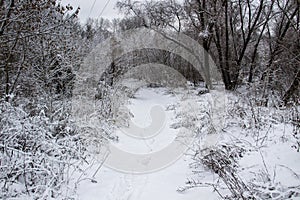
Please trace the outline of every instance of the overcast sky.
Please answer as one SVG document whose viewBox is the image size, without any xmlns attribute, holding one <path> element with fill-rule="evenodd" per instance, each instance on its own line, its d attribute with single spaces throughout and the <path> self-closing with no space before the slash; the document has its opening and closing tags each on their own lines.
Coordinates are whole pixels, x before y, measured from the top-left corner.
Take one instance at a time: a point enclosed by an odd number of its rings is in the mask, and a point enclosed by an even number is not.
<svg viewBox="0 0 300 200">
<path fill-rule="evenodd" d="M 61 0 L 63 5 L 71 4 L 74 7 L 80 7 L 80 11 L 79 16 L 81 22 L 84 23 L 88 17 L 95 18 L 102 17 L 106 18 L 111 19 L 118 17 L 122 17 L 120 16 L 122 15 L 118 14 L 118 9 L 115 9 L 115 6 L 118 0 L 69 0 Z M 92 6 L 95 1 L 95 4 L 92 10 Z M 108 3 L 105 9 L 104 9 L 104 8 L 107 2 L 109 2 Z M 104 10 L 101 16 L 100 15 L 103 9 Z"/>
</svg>

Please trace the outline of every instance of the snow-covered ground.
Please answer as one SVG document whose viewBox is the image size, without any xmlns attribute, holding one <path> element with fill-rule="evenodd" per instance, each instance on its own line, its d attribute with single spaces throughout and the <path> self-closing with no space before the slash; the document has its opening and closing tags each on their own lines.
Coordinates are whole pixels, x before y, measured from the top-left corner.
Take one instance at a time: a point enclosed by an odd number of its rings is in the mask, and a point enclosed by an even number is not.
<svg viewBox="0 0 300 200">
<path fill-rule="evenodd" d="M 78 195 L 79 199 L 86 200 L 138 200 L 168 199 L 177 200 L 193 200 L 200 197 L 206 199 L 217 199 L 217 195 L 213 193 L 212 188 L 206 188 L 199 190 L 192 190 L 185 193 L 180 193 L 176 190 L 184 185 L 187 178 L 193 173 L 188 165 L 192 162 L 191 156 L 185 154 L 181 158 L 171 165 L 152 173 L 138 174 L 122 173 L 104 166 L 100 169 L 95 177 L 96 183 L 87 180 L 81 181 L 78 187 Z M 119 142 L 114 144 L 119 148 L 126 151 L 136 153 L 148 153 L 162 149 L 174 140 L 179 129 L 170 128 L 175 120 L 176 115 L 174 105 L 178 104 L 182 99 L 182 95 L 169 94 L 165 88 L 142 88 L 135 94 L 135 98 L 131 99 L 128 107 L 133 116 L 132 121 L 141 127 L 146 127 L 151 124 L 150 109 L 154 106 L 160 105 L 164 108 L 166 115 L 166 120 L 162 131 L 152 138 L 141 140 L 131 137 L 125 134 L 121 130 L 117 130 L 117 134 L 119 138 Z M 86 172 L 91 174 L 94 173 L 97 167 L 96 165 Z"/>
<path fill-rule="evenodd" d="M 300 179 L 300 158 L 299 153 L 290 146 L 296 142 L 292 136 L 292 126 L 284 122 L 274 121 L 271 126 L 267 127 L 263 126 L 256 134 L 252 133 L 251 125 L 246 116 L 239 118 L 234 114 L 239 112 L 236 105 L 228 105 L 228 112 L 236 112 L 227 118 L 226 126 L 218 139 L 220 144 L 230 143 L 242 147 L 245 151 L 240 160 L 238 166 L 238 173 L 242 181 L 247 184 L 251 183 L 253 187 L 263 193 L 271 194 L 271 198 L 267 196 L 261 199 L 300 199 L 295 192 L 299 191 Z M 98 172 L 97 169 L 101 163 L 97 163 L 86 170 L 86 176 L 91 178 L 97 170 L 97 173 L 93 179 L 84 179 L 79 182 L 77 190 L 77 198 L 83 200 L 171 200 L 222 199 L 211 185 L 217 186 L 220 180 L 217 175 L 211 172 L 206 167 L 201 167 L 197 169 L 191 168 L 190 164 L 194 162 L 192 155 L 197 148 L 201 148 L 201 145 L 195 145 L 178 160 L 170 165 L 160 170 L 150 173 L 135 174 L 133 173 L 124 173 L 111 169 L 106 166 L 102 166 Z M 178 123 L 180 120 L 186 120 L 179 117 L 179 113 L 184 111 L 178 106 L 185 101 L 189 101 L 184 94 L 184 92 L 172 94 L 165 88 L 149 88 L 143 87 L 136 92 L 135 98 L 131 98 L 127 106 L 132 114 L 132 121 L 140 127 L 146 127 L 150 125 L 152 120 L 150 114 L 150 109 L 154 106 L 160 105 L 165 111 L 165 121 L 163 129 L 159 134 L 149 138 L 141 140 L 130 136 L 120 129 L 115 132 L 120 141 L 113 144 L 122 150 L 134 153 L 149 153 L 160 150 L 173 141 L 179 130 L 174 128 L 174 124 Z M 205 102 L 208 98 L 204 95 L 192 95 L 187 98 L 196 99 L 199 105 L 203 109 L 207 108 Z M 190 189 L 184 190 L 187 180 L 191 180 L 202 183 L 200 187 L 194 187 Z M 185 108 L 189 115 L 190 121 L 201 118 L 202 111 L 191 112 Z M 205 141 L 205 127 L 202 134 L 197 136 L 200 142 Z M 289 190 L 295 195 L 288 196 Z M 246 113 L 246 115 L 253 115 L 253 113 Z M 229 190 L 222 190 L 226 193 Z M 225 185 L 220 184 L 221 188 Z M 196 109 L 200 109 L 194 105 Z M 259 115 L 263 115 L 262 111 Z M 276 119 L 276 114 L 273 113 Z"/>
</svg>

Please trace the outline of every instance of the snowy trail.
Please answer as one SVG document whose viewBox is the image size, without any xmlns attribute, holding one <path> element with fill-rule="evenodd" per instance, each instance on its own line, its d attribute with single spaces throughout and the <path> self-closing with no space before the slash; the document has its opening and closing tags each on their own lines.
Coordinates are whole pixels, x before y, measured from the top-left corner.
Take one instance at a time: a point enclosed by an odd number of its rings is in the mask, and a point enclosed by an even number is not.
<svg viewBox="0 0 300 200">
<path fill-rule="evenodd" d="M 99 171 L 96 176 L 97 183 L 93 183 L 89 181 L 83 181 L 79 184 L 78 191 L 79 199 L 86 200 L 185 200 L 206 199 L 218 199 L 210 188 L 205 188 L 190 190 L 184 193 L 180 193 L 175 190 L 184 185 L 187 178 L 193 173 L 189 167 L 192 158 L 184 154 L 181 158 L 171 165 L 163 169 L 156 172 L 145 174 L 126 174 L 116 171 L 104 166 Z M 115 144 L 118 148 L 131 152 L 147 153 L 158 150 L 167 145 L 174 140 L 178 130 L 170 127 L 173 123 L 175 119 L 175 111 L 167 108 L 171 107 L 180 101 L 180 97 L 166 93 L 166 89 L 160 88 L 142 88 L 137 92 L 136 97 L 130 101 L 129 109 L 134 116 L 133 122 L 141 127 L 147 127 L 151 122 L 151 118 L 149 112 L 150 108 L 156 105 L 162 106 L 166 111 L 166 120 L 164 128 L 162 132 L 154 137 L 146 140 L 138 140 L 118 131 L 117 134 L 121 140 Z"/>
<path fill-rule="evenodd" d="M 228 121 L 229 126 L 225 129 L 223 134 L 211 134 L 207 135 L 205 128 L 209 128 L 209 120 L 205 114 L 209 108 L 209 96 L 203 95 L 198 96 L 196 91 L 178 91 L 171 95 L 166 88 L 141 88 L 127 106 L 134 117 L 132 119 L 133 123 L 140 127 L 146 127 L 150 125 L 152 121 L 150 115 L 150 111 L 153 106 L 158 105 L 162 106 L 165 111 L 165 120 L 163 130 L 153 137 L 144 139 L 138 139 L 127 134 L 121 130 L 117 130 L 116 134 L 120 139 L 118 143 L 113 143 L 116 147 L 125 151 L 140 154 L 145 154 L 154 152 L 164 148 L 174 140 L 180 131 L 180 128 L 176 129 L 172 128 L 177 126 L 181 127 L 185 126 L 193 130 L 200 128 L 199 134 L 197 138 L 197 145 L 199 144 L 202 149 L 213 145 L 214 141 L 218 140 L 222 143 L 241 145 L 245 150 L 249 149 L 239 161 L 239 174 L 246 183 L 254 183 L 264 188 L 266 184 L 274 185 L 277 190 L 271 191 L 264 190 L 263 192 L 275 195 L 281 194 L 285 187 L 288 191 L 293 187 L 298 187 L 300 178 L 299 153 L 291 148 L 291 138 L 287 134 L 292 132 L 292 127 L 281 123 L 274 125 L 270 134 L 262 133 L 267 136 L 266 141 L 260 148 L 254 147 L 255 142 L 255 138 L 251 136 L 247 136 L 242 128 L 238 125 L 239 121 L 235 118 Z M 220 199 L 217 192 L 205 183 L 212 184 L 218 183 L 218 176 L 206 169 L 198 166 L 195 170 L 200 173 L 195 173 L 189 166 L 193 161 L 189 154 L 194 152 L 188 152 L 175 162 L 168 166 L 162 169 L 152 173 L 140 174 L 122 173 L 104 166 L 99 170 L 95 178 L 97 184 L 87 179 L 80 181 L 77 189 L 78 199 L 83 200 L 186 200 L 205 199 L 209 200 Z M 185 186 L 187 180 L 201 181 L 202 185 L 193 189 L 189 189 L 182 193 L 176 191 Z M 100 165 L 96 165 L 87 171 L 87 177 L 91 177 Z M 267 175 L 270 177 L 273 183 L 264 183 L 262 177 Z M 185 96 L 187 92 L 191 92 L 193 94 Z M 229 192 L 224 190 L 224 195 Z M 283 141 L 283 133 L 286 139 Z"/>
</svg>

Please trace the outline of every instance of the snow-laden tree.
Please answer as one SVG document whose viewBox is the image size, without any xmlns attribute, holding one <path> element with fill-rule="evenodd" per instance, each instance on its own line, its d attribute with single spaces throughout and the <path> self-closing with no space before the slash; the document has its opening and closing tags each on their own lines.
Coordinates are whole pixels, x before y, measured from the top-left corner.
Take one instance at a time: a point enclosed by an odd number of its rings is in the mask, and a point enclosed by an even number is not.
<svg viewBox="0 0 300 200">
<path fill-rule="evenodd" d="M 63 195 L 60 189 L 67 184 L 69 172 L 78 168 L 78 164 L 85 159 L 83 144 L 85 140 L 79 135 L 75 125 L 70 120 L 70 105 L 69 101 L 72 95 L 72 87 L 75 73 L 86 50 L 81 48 L 81 28 L 76 20 L 79 9 L 75 10 L 71 5 L 63 6 L 54 0 L 35 0 L 31 1 L 11 0 L 0 0 L 0 7 L 0 130 L 0 185 L 1 189 L 0 198 L 8 199 L 25 195 L 30 196 L 34 199 L 47 198 L 56 198 L 60 195 Z"/>
</svg>

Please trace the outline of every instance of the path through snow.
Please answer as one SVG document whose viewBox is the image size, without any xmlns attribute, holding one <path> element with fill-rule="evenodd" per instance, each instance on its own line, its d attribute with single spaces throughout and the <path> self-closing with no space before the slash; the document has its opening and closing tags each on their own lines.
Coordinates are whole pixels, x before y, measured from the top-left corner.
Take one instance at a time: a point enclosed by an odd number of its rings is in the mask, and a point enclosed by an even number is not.
<svg viewBox="0 0 300 200">
<path fill-rule="evenodd" d="M 193 173 L 189 167 L 192 159 L 187 155 L 183 155 L 179 160 L 167 167 L 156 172 L 145 174 L 125 174 L 111 169 L 104 166 L 100 169 L 95 178 L 98 183 L 93 183 L 89 180 L 81 181 L 78 188 L 79 199 L 86 200 L 182 200 L 209 199 L 218 199 L 211 188 L 206 188 L 190 190 L 185 193 L 180 193 L 175 190 L 184 185 L 187 177 Z M 168 93 L 166 89 L 162 88 L 140 88 L 136 94 L 134 99 L 131 99 L 128 107 L 133 115 L 133 122 L 142 127 L 148 126 L 151 122 L 151 118 L 149 114 L 150 108 L 156 105 L 162 106 L 166 111 L 166 121 L 163 129 L 159 134 L 152 138 L 145 140 L 140 140 L 131 137 L 125 134 L 120 130 L 116 133 L 119 137 L 120 141 L 115 144 L 118 148 L 129 152 L 140 153 L 147 153 L 159 150 L 167 145 L 174 140 L 178 130 L 170 127 L 176 118 L 174 109 L 167 109 L 173 107 L 180 101 L 182 97 Z M 89 170 L 91 174 L 96 170 L 97 166 Z"/>
</svg>

